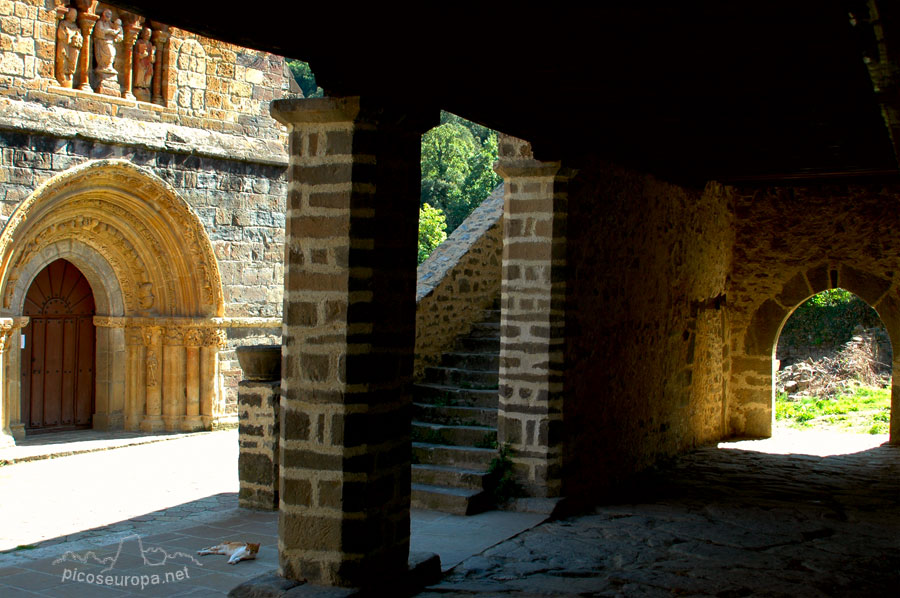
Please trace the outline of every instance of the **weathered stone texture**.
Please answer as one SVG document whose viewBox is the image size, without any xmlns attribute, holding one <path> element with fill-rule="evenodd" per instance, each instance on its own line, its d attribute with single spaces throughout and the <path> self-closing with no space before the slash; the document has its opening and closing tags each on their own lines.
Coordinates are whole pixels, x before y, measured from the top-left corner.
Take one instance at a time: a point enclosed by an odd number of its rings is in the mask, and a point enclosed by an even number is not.
<svg viewBox="0 0 900 598">
<path fill-rule="evenodd" d="M 557 496 L 561 493 L 563 448 L 560 432 L 562 428 L 563 374 L 566 368 L 563 348 L 566 338 L 564 302 L 567 282 L 565 277 L 568 205 L 568 182 L 573 173 L 556 162 L 544 162 L 534 159 L 526 142 L 504 136 L 501 142 L 502 151 L 496 169 L 505 179 L 500 367 L 499 383 L 498 442 L 509 447 L 514 469 L 529 496 Z M 517 146 L 517 151 L 507 151 L 510 144 Z"/>
<path fill-rule="evenodd" d="M 416 296 L 417 302 L 416 315 L 415 378 L 420 378 L 428 365 L 433 365 L 458 337 L 466 334 L 485 308 L 499 297 L 500 289 L 503 231 L 502 227 L 503 205 L 503 188 L 501 185 L 418 267 Z"/>
<path fill-rule="evenodd" d="M 727 419 L 730 434 L 768 437 L 771 432 L 773 414 L 772 361 L 777 338 L 790 313 L 811 295 L 837 286 L 857 294 L 875 308 L 884 322 L 892 339 L 900 338 L 899 304 L 900 248 L 895 232 L 900 226 L 900 189 L 895 187 L 829 186 L 825 187 L 787 187 L 760 189 L 739 189 L 736 193 L 736 239 L 734 269 L 727 291 L 733 370 L 728 399 L 729 407 Z M 892 418 L 893 439 L 897 437 L 897 418 Z"/>
<path fill-rule="evenodd" d="M 610 487 L 618 479 L 663 457 L 723 437 L 723 389 L 728 380 L 729 363 L 725 289 L 732 262 L 731 249 L 734 242 L 731 190 L 711 183 L 704 190 L 683 188 L 600 161 L 574 165 L 580 172 L 569 184 L 565 355 L 567 362 L 562 423 L 566 452 L 564 494 L 571 495 Z"/>
<path fill-rule="evenodd" d="M 284 576 L 328 585 L 365 586 L 401 575 L 405 571 L 409 544 L 411 387 L 415 320 L 415 236 L 420 174 L 417 169 L 421 130 L 412 128 L 415 114 L 397 115 L 357 97 L 280 101 L 273 105 L 273 114 L 290 127 L 291 181 L 288 205 L 282 386 L 284 418 L 281 434 L 282 465 L 279 558 Z M 324 222 L 333 234 L 309 236 L 305 234 Z M 330 201 L 318 201 L 326 193 Z"/>
<path fill-rule="evenodd" d="M 227 336 L 215 375 L 225 385 L 226 413 L 233 417 L 240 370 L 231 349 L 251 341 L 271 343 L 279 338 L 282 294 L 287 154 L 285 129 L 267 114 L 272 99 L 290 94 L 292 79 L 281 57 L 209 39 L 184 31 L 152 24 L 153 31 L 162 33 L 156 53 L 161 95 L 152 102 L 136 100 L 128 91 L 121 62 L 116 64 L 123 93 L 115 95 L 99 94 L 86 85 L 81 89 L 60 87 L 55 68 L 58 13 L 53 3 L 9 2 L 10 10 L 0 18 L 0 225 L 5 225 L 13 211 L 42 184 L 72 168 L 97 159 L 122 158 L 167 182 L 202 222 L 216 258 L 224 294 L 225 318 L 270 318 L 268 322 L 235 327 L 225 321 Z M 111 6 L 113 21 L 119 16 L 117 7 Z M 99 15 L 107 5 L 101 3 L 95 10 Z M 131 17 L 122 18 L 127 28 Z"/>
<path fill-rule="evenodd" d="M 268 103 L 290 91 L 290 78 L 285 72 L 285 63 L 282 57 L 206 38 L 173 27 L 168 29 L 168 38 L 161 48 L 162 105 L 95 93 L 88 86 L 84 90 L 61 88 L 55 76 L 57 13 L 53 5 L 31 6 L 25 2 L 12 2 L 16 10 L 0 19 L 0 75 L 5 76 L 0 94 L 8 98 L 37 102 L 44 106 L 143 121 L 180 125 L 234 135 L 278 141 L 283 138 L 283 131 L 268 115 Z M 96 15 L 107 7 L 113 12 L 113 21 L 120 16 L 118 7 L 101 3 L 95 10 Z"/>
<path fill-rule="evenodd" d="M 240 483 L 239 498 L 240 507 L 267 510 L 278 510 L 280 411 L 280 380 L 272 382 L 258 381 L 242 381 L 238 386 L 239 443 L 240 449 L 238 466 Z"/>
<path fill-rule="evenodd" d="M 284 204 L 286 192 L 285 168 L 280 166 L 154 151 L 123 145 L 112 145 L 84 139 L 63 139 L 49 136 L 0 130 L 0 224 L 5 224 L 15 208 L 41 184 L 77 165 L 99 158 L 123 158 L 145 169 L 170 185 L 191 207 L 205 228 L 217 259 L 225 300 L 225 315 L 229 317 L 257 317 L 276 318 L 268 328 L 229 328 L 226 350 L 220 354 L 222 372 L 225 377 L 227 413 L 234 413 L 240 371 L 233 353 L 234 346 L 251 342 L 272 343 L 281 335 L 276 320 L 281 316 L 284 243 Z"/>
</svg>

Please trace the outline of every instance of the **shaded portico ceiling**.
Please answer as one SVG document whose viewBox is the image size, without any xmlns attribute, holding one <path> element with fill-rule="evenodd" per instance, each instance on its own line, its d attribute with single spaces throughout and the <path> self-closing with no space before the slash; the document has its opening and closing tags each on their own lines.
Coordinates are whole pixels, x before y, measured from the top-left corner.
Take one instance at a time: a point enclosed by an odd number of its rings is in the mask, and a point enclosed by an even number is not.
<svg viewBox="0 0 900 598">
<path fill-rule="evenodd" d="M 768 181 L 843 177 L 896 178 L 899 164 L 884 113 L 891 114 L 891 76 L 883 77 L 877 94 L 866 61 L 880 61 L 877 39 L 882 31 L 890 42 L 893 3 L 878 2 L 882 21 L 870 20 L 874 0 L 719 0 L 672 2 L 595 2 L 589 9 L 547 4 L 534 8 L 522 3 L 485 8 L 456 3 L 431 4 L 408 11 L 380 2 L 357 7 L 343 3 L 261 3 L 234 10 L 206 1 L 130 0 L 118 3 L 151 18 L 226 41 L 308 61 L 328 95 L 370 95 L 421 110 L 447 110 L 532 142 L 538 158 L 553 160 L 594 154 L 680 181 Z"/>
</svg>

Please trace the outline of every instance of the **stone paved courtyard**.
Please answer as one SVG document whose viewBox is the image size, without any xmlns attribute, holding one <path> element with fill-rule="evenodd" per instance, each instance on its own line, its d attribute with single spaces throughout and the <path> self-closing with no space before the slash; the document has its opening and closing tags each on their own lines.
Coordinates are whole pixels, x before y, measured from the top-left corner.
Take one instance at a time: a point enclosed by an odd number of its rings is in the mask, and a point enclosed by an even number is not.
<svg viewBox="0 0 900 598">
<path fill-rule="evenodd" d="M 630 597 L 711 596 L 722 597 L 897 596 L 900 586 L 900 447 L 880 446 L 852 454 L 831 456 L 769 454 L 748 450 L 705 448 L 679 460 L 673 468 L 644 476 L 632 489 L 639 502 L 627 499 L 598 508 L 588 515 L 546 523 L 463 562 L 443 582 L 420 595 L 424 598 L 477 596 L 615 596 Z M 864 437 L 847 437 L 850 442 L 866 442 Z M 809 452 L 829 448 L 821 442 Z"/>
</svg>

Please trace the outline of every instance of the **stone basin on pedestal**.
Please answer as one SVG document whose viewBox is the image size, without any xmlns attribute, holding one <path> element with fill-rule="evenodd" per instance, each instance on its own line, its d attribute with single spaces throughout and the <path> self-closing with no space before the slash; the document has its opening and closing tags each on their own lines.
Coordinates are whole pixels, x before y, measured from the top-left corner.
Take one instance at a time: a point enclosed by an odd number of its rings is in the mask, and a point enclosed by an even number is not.
<svg viewBox="0 0 900 598">
<path fill-rule="evenodd" d="M 251 346 L 240 346 L 235 349 L 243 374 L 243 379 L 257 381 L 279 380 L 281 376 L 281 345 L 255 345 Z"/>
</svg>

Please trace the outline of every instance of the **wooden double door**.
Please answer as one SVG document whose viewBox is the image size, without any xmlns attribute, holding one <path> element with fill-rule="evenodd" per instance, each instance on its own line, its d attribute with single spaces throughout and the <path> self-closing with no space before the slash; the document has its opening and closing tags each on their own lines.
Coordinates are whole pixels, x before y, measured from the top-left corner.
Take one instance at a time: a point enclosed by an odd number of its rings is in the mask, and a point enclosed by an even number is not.
<svg viewBox="0 0 900 598">
<path fill-rule="evenodd" d="M 30 317 L 30 322 L 23 330 L 21 394 L 22 398 L 22 419 L 30 433 L 68 430 L 90 427 L 94 410 L 95 366 L 95 328 L 93 322 L 95 303 L 90 285 L 80 271 L 68 261 L 60 259 L 53 262 L 38 274 L 27 292 L 23 314 Z"/>
</svg>

